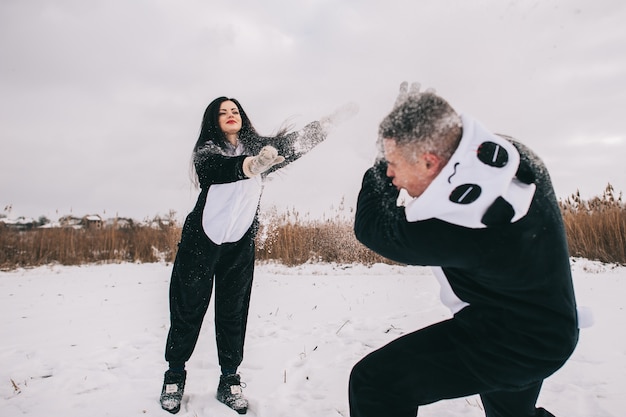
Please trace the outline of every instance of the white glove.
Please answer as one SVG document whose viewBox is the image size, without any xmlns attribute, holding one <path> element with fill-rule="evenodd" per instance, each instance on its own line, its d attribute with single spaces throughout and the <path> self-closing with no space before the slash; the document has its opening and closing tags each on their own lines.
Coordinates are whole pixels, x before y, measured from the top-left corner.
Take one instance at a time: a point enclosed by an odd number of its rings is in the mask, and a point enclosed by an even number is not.
<svg viewBox="0 0 626 417">
<path fill-rule="evenodd" d="M 355 102 L 350 102 L 343 105 L 338 108 L 331 114 L 327 116 L 320 118 L 319 122 L 323 130 L 327 132 L 332 128 L 345 121 L 355 116 L 359 111 L 359 107 Z"/>
<path fill-rule="evenodd" d="M 279 155 L 277 150 L 271 146 L 264 146 L 260 151 L 258 155 L 244 159 L 243 170 L 245 175 L 250 178 L 266 171 L 273 166 L 281 163 L 285 161 L 284 157 Z"/>
<path fill-rule="evenodd" d="M 398 106 L 408 99 L 409 97 L 418 96 L 421 94 L 420 89 L 421 85 L 417 82 L 412 82 L 409 89 L 408 82 L 404 81 L 400 85 L 399 92 L 395 103 L 394 108 Z M 429 88 L 423 92 L 430 93 L 435 93 L 435 89 Z"/>
</svg>

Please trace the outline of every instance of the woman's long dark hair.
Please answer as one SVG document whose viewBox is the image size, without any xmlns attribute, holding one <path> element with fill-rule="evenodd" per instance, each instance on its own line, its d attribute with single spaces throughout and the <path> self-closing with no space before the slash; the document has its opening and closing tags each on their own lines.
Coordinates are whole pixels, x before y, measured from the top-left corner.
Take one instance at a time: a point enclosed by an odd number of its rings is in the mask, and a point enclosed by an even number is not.
<svg viewBox="0 0 626 417">
<path fill-rule="evenodd" d="M 235 103 L 239 111 L 242 122 L 242 126 L 239 135 L 239 139 L 245 143 L 245 142 L 259 136 L 238 100 L 222 96 L 217 98 L 210 103 L 205 110 L 201 126 L 199 137 L 193 149 L 194 154 L 208 142 L 211 141 L 216 145 L 222 148 L 226 147 L 227 141 L 226 136 L 220 127 L 218 122 L 220 107 L 223 102 L 227 101 L 231 101 Z"/>
<path fill-rule="evenodd" d="M 227 139 L 225 134 L 221 129 L 218 123 L 220 107 L 224 101 L 231 101 L 235 103 L 239 111 L 242 122 L 242 126 L 239 132 L 239 139 L 245 146 L 259 136 L 238 100 L 223 96 L 215 99 L 208 105 L 204 113 L 199 136 L 194 146 L 191 158 L 189 175 L 195 188 L 199 187 L 198 179 L 195 167 L 194 159 L 197 151 L 210 142 L 223 149 L 226 149 L 227 143 Z"/>
<path fill-rule="evenodd" d="M 218 123 L 220 107 L 224 101 L 231 101 L 236 104 L 240 114 L 242 122 L 242 126 L 238 135 L 240 141 L 246 149 L 260 137 L 238 100 L 233 98 L 223 96 L 217 98 L 210 103 L 205 110 L 198 139 L 194 146 L 190 166 L 190 176 L 195 188 L 199 188 L 198 178 L 195 168 L 194 159 L 197 152 L 209 142 L 225 150 L 228 142 L 225 134 L 221 129 Z M 284 137 L 290 131 L 292 127 L 284 124 L 275 135 L 274 138 Z"/>
</svg>

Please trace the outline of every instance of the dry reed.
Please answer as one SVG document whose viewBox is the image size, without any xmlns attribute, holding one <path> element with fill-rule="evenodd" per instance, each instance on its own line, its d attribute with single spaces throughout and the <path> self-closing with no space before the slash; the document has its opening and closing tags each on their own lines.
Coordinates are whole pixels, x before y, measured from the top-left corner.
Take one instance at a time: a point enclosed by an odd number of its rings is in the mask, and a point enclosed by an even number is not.
<svg viewBox="0 0 626 417">
<path fill-rule="evenodd" d="M 286 216 L 264 217 L 257 241 L 257 261 L 274 261 L 291 266 L 311 262 L 337 263 L 341 264 L 358 263 L 369 265 L 376 263 L 390 263 L 390 261 L 376 254 L 357 241 L 354 235 L 351 220 L 337 218 L 328 220 L 308 221 L 293 223 Z"/>
<path fill-rule="evenodd" d="M 56 263 L 64 265 L 75 265 L 102 262 L 143 262 L 172 261 L 176 253 L 176 246 L 180 233 L 180 228 L 176 225 L 164 225 L 160 227 L 147 227 L 135 226 L 121 229 L 111 228 L 94 229 L 50 228 L 27 230 L 0 229 L 0 269 L 12 269 L 20 267 L 30 267 Z"/>
<path fill-rule="evenodd" d="M 170 220 L 166 222 L 152 222 L 150 226 L 133 225 L 126 228 L 109 227 L 98 229 L 55 228 L 26 230 L 14 230 L 6 227 L 0 229 L 0 268 L 5 270 L 51 264 L 73 265 L 102 262 L 171 262 L 175 257 L 181 230 L 180 225 Z M 352 227 L 352 215 L 340 212 L 330 219 L 313 220 L 305 218 L 294 212 L 281 214 L 269 209 L 261 215 L 261 224 L 257 240 L 257 261 L 273 261 L 292 266 L 310 262 L 323 262 L 344 264 L 359 263 L 368 265 L 391 262 L 366 248 L 355 239 Z M 577 193 L 560 202 L 571 255 L 609 263 L 626 264 L 626 209 L 621 193 L 617 196 L 609 183 L 602 196 L 585 200 Z"/>
<path fill-rule="evenodd" d="M 587 200 L 582 199 L 579 191 L 560 203 L 568 239 L 569 250 L 572 256 L 581 257 L 602 262 L 626 264 L 626 206 L 623 201 L 621 192 L 617 196 L 612 186 L 608 184 L 602 196 L 597 197 Z"/>
</svg>

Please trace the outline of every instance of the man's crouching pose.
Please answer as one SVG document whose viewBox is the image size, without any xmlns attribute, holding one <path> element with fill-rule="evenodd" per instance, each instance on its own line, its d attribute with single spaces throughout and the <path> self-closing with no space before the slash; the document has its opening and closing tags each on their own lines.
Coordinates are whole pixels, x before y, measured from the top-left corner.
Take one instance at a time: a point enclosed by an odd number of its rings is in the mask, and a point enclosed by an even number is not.
<svg viewBox="0 0 626 417">
<path fill-rule="evenodd" d="M 383 154 L 365 174 L 358 200 L 354 229 L 358 240 L 379 254 L 400 263 L 432 266 L 442 288 L 442 301 L 453 311 L 453 317 L 397 339 L 362 359 L 352 370 L 349 391 L 351 417 L 415 417 L 419 406 L 442 400 L 479 394 L 487 417 L 553 416 L 536 404 L 543 380 L 562 367 L 574 350 L 578 339 L 577 313 L 564 226 L 548 173 L 540 159 L 526 147 L 508 137 L 492 134 L 472 118 L 457 114 L 445 100 L 431 92 L 408 91 L 404 83 L 396 106 L 380 125 L 379 138 Z M 401 188 L 414 198 L 402 207 L 396 204 Z"/>
</svg>

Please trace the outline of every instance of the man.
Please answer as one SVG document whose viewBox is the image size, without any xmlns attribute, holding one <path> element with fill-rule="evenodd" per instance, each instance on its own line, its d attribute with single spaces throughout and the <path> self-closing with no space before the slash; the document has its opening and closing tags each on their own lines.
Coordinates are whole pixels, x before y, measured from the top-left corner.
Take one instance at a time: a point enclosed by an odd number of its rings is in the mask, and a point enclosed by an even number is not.
<svg viewBox="0 0 626 417">
<path fill-rule="evenodd" d="M 431 266 L 441 285 L 442 300 L 452 311 L 453 317 L 402 337 L 365 357 L 352 370 L 349 389 L 351 417 L 416 416 L 419 406 L 446 399 L 479 394 L 487 417 L 554 416 L 535 405 L 543 380 L 562 366 L 572 353 L 578 340 L 578 323 L 565 233 L 560 212 L 547 171 L 540 159 L 527 148 L 509 138 L 492 134 L 470 117 L 457 114 L 447 102 L 432 92 L 419 93 L 419 87 L 408 90 L 404 82 L 396 106 L 380 125 L 379 134 L 383 155 L 365 174 L 358 200 L 354 228 L 358 240 L 379 254 L 400 263 Z M 396 205 L 401 188 L 413 199 L 402 207 Z"/>
</svg>

